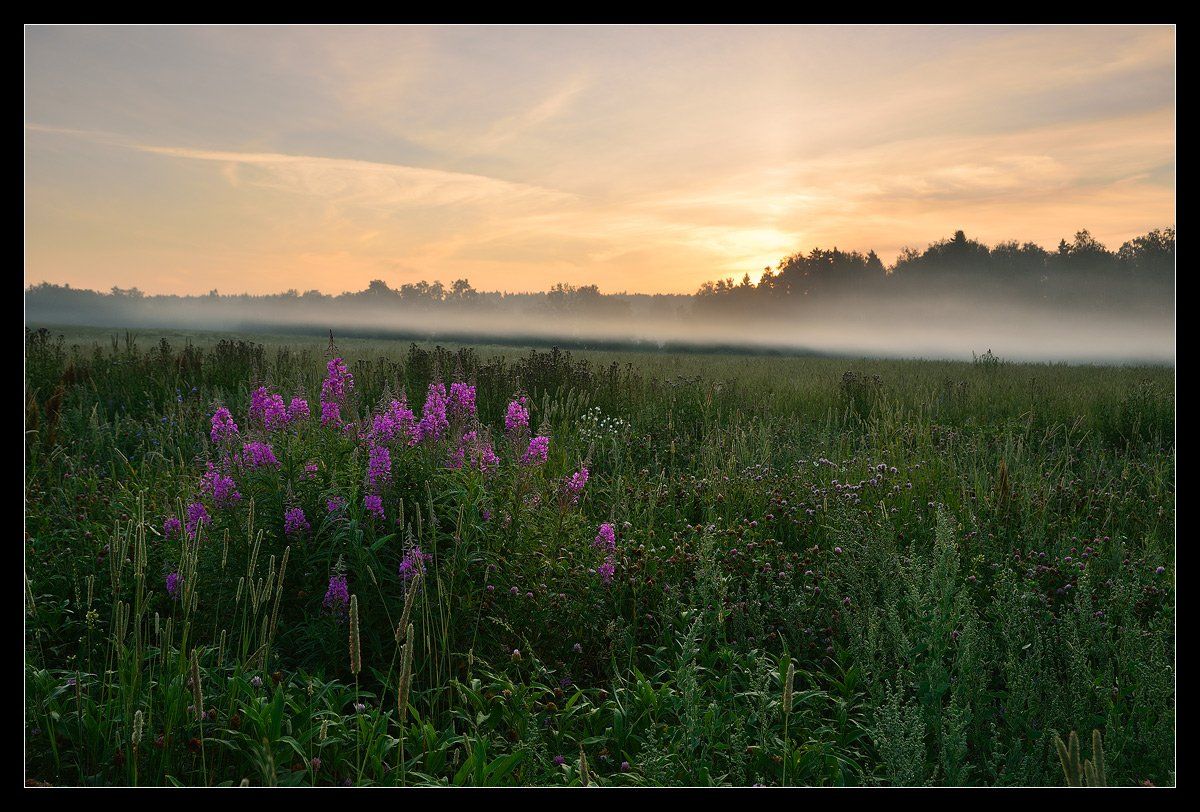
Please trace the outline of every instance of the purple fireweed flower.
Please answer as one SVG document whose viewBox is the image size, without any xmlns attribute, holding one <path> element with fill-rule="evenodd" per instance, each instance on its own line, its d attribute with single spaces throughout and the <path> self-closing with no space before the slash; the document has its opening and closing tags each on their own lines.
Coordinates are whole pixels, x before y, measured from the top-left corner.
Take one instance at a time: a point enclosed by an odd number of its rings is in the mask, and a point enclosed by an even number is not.
<svg viewBox="0 0 1200 812">
<path fill-rule="evenodd" d="M 505 430 L 510 433 L 528 427 L 530 417 L 529 412 L 526 406 L 528 400 L 523 396 L 509 403 L 505 417 Z"/>
<path fill-rule="evenodd" d="M 310 462 L 305 464 L 304 470 L 305 472 L 305 476 L 309 479 L 316 479 L 319 471 L 319 464 L 315 462 Z"/>
<path fill-rule="evenodd" d="M 180 533 L 182 529 L 182 522 L 176 517 L 172 516 L 167 518 L 163 524 L 163 534 L 165 538 L 171 538 Z"/>
<path fill-rule="evenodd" d="M 341 417 L 340 404 L 336 402 L 321 400 L 321 422 L 322 426 L 337 426 L 341 425 Z"/>
<path fill-rule="evenodd" d="M 327 508 L 327 512 L 331 514 L 340 512 L 346 507 L 347 503 L 343 497 L 335 496 L 328 499 L 326 503 Z"/>
<path fill-rule="evenodd" d="M 222 407 L 215 412 L 211 419 L 210 437 L 212 442 L 216 444 L 237 436 L 239 432 L 238 427 L 234 421 L 228 408 Z"/>
<path fill-rule="evenodd" d="M 463 435 L 458 446 L 447 462 L 447 467 L 453 469 L 460 469 L 466 465 L 483 473 L 487 473 L 498 468 L 500 462 L 490 442 L 484 438 L 480 438 L 476 431 L 469 431 Z"/>
<path fill-rule="evenodd" d="M 338 357 L 330 360 L 327 365 L 327 375 L 322 385 L 321 401 L 326 402 L 332 402 L 341 403 L 349 392 L 353 391 L 354 385 L 353 377 L 347 368 L 342 358 Z"/>
<path fill-rule="evenodd" d="M 449 394 L 449 411 L 452 416 L 460 418 L 467 418 L 475 416 L 477 412 L 476 405 L 476 386 L 461 382 L 451 383 Z"/>
<path fill-rule="evenodd" d="M 412 579 L 418 574 L 424 574 L 425 570 L 425 562 L 433 557 L 423 553 L 420 548 L 414 545 L 406 553 L 399 566 L 398 574 L 401 579 L 406 582 Z"/>
<path fill-rule="evenodd" d="M 589 469 L 585 466 L 581 466 L 577 472 L 568 477 L 565 483 L 565 489 L 572 502 L 577 502 L 589 478 Z"/>
<path fill-rule="evenodd" d="M 262 442 L 253 442 L 244 444 L 242 458 L 243 464 L 252 469 L 266 466 L 278 468 L 280 464 L 276 458 L 270 445 Z"/>
<path fill-rule="evenodd" d="M 249 412 L 251 419 L 259 422 L 269 430 L 273 430 L 284 427 L 289 422 L 289 414 L 283 398 L 280 394 L 272 393 L 265 387 L 259 387 L 252 395 L 252 400 Z"/>
<path fill-rule="evenodd" d="M 350 598 L 348 587 L 347 578 L 344 574 L 335 574 L 330 577 L 326 594 L 323 601 L 323 607 L 337 614 L 345 613 L 348 609 Z"/>
<path fill-rule="evenodd" d="M 311 414 L 309 405 L 306 399 L 298 397 L 293 397 L 288 407 L 287 412 L 288 420 L 293 421 L 304 420 L 309 418 Z"/>
<path fill-rule="evenodd" d="M 233 478 L 224 473 L 210 461 L 206 463 L 207 469 L 201 480 L 201 491 L 210 495 L 218 508 L 226 507 L 240 501 L 241 495 Z"/>
<path fill-rule="evenodd" d="M 423 408 L 422 417 L 416 428 L 415 436 L 421 441 L 431 439 L 435 441 L 440 439 L 449 427 L 449 421 L 447 415 L 448 400 L 445 386 L 441 383 L 431 383 L 428 388 L 426 401 Z"/>
<path fill-rule="evenodd" d="M 377 442 L 390 442 L 396 439 L 403 439 L 411 444 L 417 439 L 414 434 L 417 424 L 415 416 L 403 400 L 392 400 L 386 411 L 373 417 L 370 435 Z"/>
<path fill-rule="evenodd" d="M 180 577 L 178 572 L 171 572 L 166 576 L 165 583 L 168 595 L 173 599 L 178 600 L 180 589 Z"/>
<path fill-rule="evenodd" d="M 536 436 L 530 440 L 529 446 L 519 462 L 522 466 L 540 465 L 546 462 L 548 455 L 549 438 L 544 436 Z"/>
<path fill-rule="evenodd" d="M 615 571 L 615 565 L 614 558 L 610 555 L 602 564 L 597 567 L 596 571 L 606 585 L 611 584 Z"/>
<path fill-rule="evenodd" d="M 310 526 L 301 507 L 294 507 L 287 510 L 285 514 L 284 521 L 285 534 L 290 535 L 302 532 L 306 532 L 312 528 Z"/>
<path fill-rule="evenodd" d="M 364 500 L 364 506 L 367 511 L 380 519 L 386 518 L 385 516 L 382 498 L 379 494 L 368 494 Z"/>
<path fill-rule="evenodd" d="M 390 480 L 392 463 L 390 453 L 387 447 L 381 446 L 372 446 L 369 451 L 368 472 L 368 481 L 371 488 L 376 488 L 384 482 Z"/>
<path fill-rule="evenodd" d="M 187 520 L 185 526 L 186 533 L 189 538 L 194 538 L 201 524 L 208 523 L 212 520 L 202 502 L 195 502 L 187 506 L 186 513 Z"/>
<path fill-rule="evenodd" d="M 616 538 L 614 525 L 610 523 L 603 523 L 599 527 L 593 543 L 594 547 L 610 552 L 614 551 Z"/>
</svg>

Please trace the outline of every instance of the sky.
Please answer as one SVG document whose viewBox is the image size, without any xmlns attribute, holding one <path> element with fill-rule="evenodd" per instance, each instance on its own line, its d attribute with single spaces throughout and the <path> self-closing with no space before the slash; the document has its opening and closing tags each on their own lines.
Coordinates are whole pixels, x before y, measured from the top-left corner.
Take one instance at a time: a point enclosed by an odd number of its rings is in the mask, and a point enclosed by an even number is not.
<svg viewBox="0 0 1200 812">
<path fill-rule="evenodd" d="M 905 247 L 920 248 L 959 229 L 982 241 L 1031 240 L 1050 247 L 1084 227 L 1113 250 L 1129 237 L 1175 223 L 1176 33 L 1172 26 L 709 26 L 29 27 L 24 42 L 24 174 L 25 282 L 183 294 L 363 289 L 374 278 L 389 284 L 467 278 L 480 290 L 534 291 L 559 283 L 598 285 L 603 292 L 692 293 L 706 280 L 758 272 L 790 254 L 815 247 L 877 251 L 887 264 Z"/>
</svg>

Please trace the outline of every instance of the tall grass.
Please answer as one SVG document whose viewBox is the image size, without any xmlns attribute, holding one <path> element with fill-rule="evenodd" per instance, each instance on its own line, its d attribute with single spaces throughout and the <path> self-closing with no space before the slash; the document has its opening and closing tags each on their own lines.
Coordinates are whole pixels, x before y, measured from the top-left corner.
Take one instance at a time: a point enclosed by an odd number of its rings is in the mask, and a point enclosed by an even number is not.
<svg viewBox="0 0 1200 812">
<path fill-rule="evenodd" d="M 533 421 L 551 436 L 550 457 L 533 479 L 469 477 L 416 454 L 400 463 L 387 527 L 362 514 L 358 459 L 315 430 L 278 449 L 288 490 L 246 486 L 245 509 L 186 541 L 164 539 L 161 519 L 184 514 L 209 448 L 208 420 L 218 402 L 243 416 L 256 386 L 313 394 L 320 388 L 327 347 L 216 339 L 144 349 L 134 336 L 75 346 L 38 331 L 26 333 L 26 774 L 51 784 L 347 784 L 1063 784 L 1055 736 L 1099 730 L 1108 784 L 1174 783 L 1174 370 L 1167 369 L 841 359 L 426 348 L 342 341 L 363 410 L 402 392 L 417 401 L 432 380 L 474 382 L 481 421 L 496 427 L 514 393 L 528 395 Z M 313 516 L 310 536 L 289 538 L 281 525 L 287 500 L 306 498 L 296 473 L 314 453 L 353 504 L 345 522 Z M 601 521 L 617 526 L 616 576 L 608 586 L 596 574 L 591 538 Z M 352 576 L 353 620 L 321 608 L 327 580 L 337 570 Z M 577 506 L 551 500 L 553 486 L 585 462 L 592 475 Z M 395 564 L 413 544 L 432 556 L 419 583 L 400 582 Z M 172 598 L 163 579 L 173 571 L 182 587 Z"/>
</svg>

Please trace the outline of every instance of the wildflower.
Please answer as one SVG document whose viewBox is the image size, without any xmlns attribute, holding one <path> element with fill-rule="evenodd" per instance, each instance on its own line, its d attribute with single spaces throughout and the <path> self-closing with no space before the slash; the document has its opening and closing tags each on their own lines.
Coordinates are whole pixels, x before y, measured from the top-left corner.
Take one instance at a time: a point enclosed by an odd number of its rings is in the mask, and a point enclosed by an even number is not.
<svg viewBox="0 0 1200 812">
<path fill-rule="evenodd" d="M 573 504 L 577 502 L 589 478 L 589 469 L 585 466 L 581 466 L 579 470 L 570 476 L 566 481 L 565 489 Z"/>
<path fill-rule="evenodd" d="M 241 494 L 237 491 L 235 481 L 229 476 L 225 474 L 210 461 L 206 463 L 207 469 L 201 480 L 201 491 L 211 495 L 217 507 L 225 507 L 237 502 L 241 499 Z"/>
<path fill-rule="evenodd" d="M 305 476 L 309 479 L 316 479 L 319 471 L 319 464 L 315 462 L 310 462 L 305 464 L 304 470 L 305 472 Z"/>
<path fill-rule="evenodd" d="M 392 462 L 388 448 L 384 446 L 372 446 L 369 451 L 368 472 L 368 482 L 373 489 L 384 482 L 390 479 Z"/>
<path fill-rule="evenodd" d="M 433 557 L 423 553 L 418 546 L 413 545 L 406 553 L 399 566 L 398 574 L 401 579 L 407 582 L 419 574 L 424 574 L 425 570 L 425 561 L 429 560 Z"/>
<path fill-rule="evenodd" d="M 281 395 L 274 393 L 270 393 L 266 387 L 259 387 L 251 396 L 251 405 L 249 412 L 251 419 L 258 421 L 269 431 L 284 427 L 290 420 L 289 412 Z"/>
<path fill-rule="evenodd" d="M 609 556 L 601 565 L 597 567 L 596 571 L 606 585 L 611 583 L 615 572 L 615 563 L 613 557 Z"/>
<path fill-rule="evenodd" d="M 1161 575 L 1165 573 L 1165 568 L 1161 566 L 1160 566 L 1156 568 L 1155 572 L 1157 575 Z"/>
<path fill-rule="evenodd" d="M 565 763 L 565 757 L 561 755 L 556 755 L 553 759 L 553 764 L 556 766 L 563 766 Z"/>
<path fill-rule="evenodd" d="M 373 417 L 370 435 L 376 442 L 389 442 L 398 438 L 405 438 L 410 444 L 414 442 L 414 433 L 416 426 L 416 420 L 414 414 L 407 406 L 403 400 L 393 400 L 385 412 Z"/>
<path fill-rule="evenodd" d="M 572 648 L 573 652 L 577 654 L 582 654 L 582 647 L 580 643 L 575 643 Z"/>
<path fill-rule="evenodd" d="M 448 402 L 445 387 L 440 383 L 431 383 L 428 388 L 426 401 L 423 408 L 423 416 L 417 427 L 416 434 L 420 442 L 429 439 L 439 440 L 449 426 L 447 411 Z"/>
<path fill-rule="evenodd" d="M 367 511 L 382 520 L 385 516 L 382 498 L 379 494 L 368 494 L 364 500 L 364 506 Z"/>
<path fill-rule="evenodd" d="M 614 525 L 610 523 L 604 523 L 599 526 L 593 545 L 597 548 L 611 552 L 615 550 L 615 546 L 616 538 Z"/>
<path fill-rule="evenodd" d="M 508 405 L 505 417 L 505 430 L 510 433 L 523 428 L 527 428 L 529 424 L 529 412 L 526 406 L 527 399 L 523 396 L 513 401 Z"/>
<path fill-rule="evenodd" d="M 221 407 L 214 414 L 211 419 L 210 439 L 215 445 L 238 435 L 238 428 L 227 408 Z"/>
<path fill-rule="evenodd" d="M 460 418 L 466 418 L 475 416 L 477 412 L 476 407 L 476 387 L 466 383 L 456 382 L 451 384 L 448 400 L 449 411 L 452 416 Z"/>
<path fill-rule="evenodd" d="M 494 471 L 499 465 L 499 459 L 495 452 L 493 447 L 488 439 L 481 439 L 476 431 L 468 431 L 462 436 L 459 446 L 451 455 L 447 463 L 447 467 L 453 469 L 460 469 L 467 465 L 483 473 Z"/>
<path fill-rule="evenodd" d="M 180 589 L 180 577 L 178 572 L 171 572 L 166 577 L 166 589 L 169 596 L 173 599 L 178 600 Z"/>
<path fill-rule="evenodd" d="M 335 496 L 326 500 L 327 512 L 331 514 L 340 512 L 346 507 L 347 503 L 343 497 Z"/>
<path fill-rule="evenodd" d="M 253 442 L 244 444 L 242 456 L 243 464 L 250 468 L 270 467 L 279 468 L 280 464 L 276 458 L 270 445 L 262 442 Z"/>
<path fill-rule="evenodd" d="M 513 649 L 511 655 L 511 660 L 515 662 L 519 662 L 523 659 L 519 649 Z"/>
<path fill-rule="evenodd" d="M 251 679 L 250 683 L 253 687 L 257 689 L 263 687 L 263 681 L 261 676 L 256 675 Z"/>
<path fill-rule="evenodd" d="M 211 521 L 210 517 L 203 503 L 199 502 L 194 502 L 187 507 L 186 511 L 187 521 L 185 527 L 188 538 L 194 538 L 200 526 Z"/>
<path fill-rule="evenodd" d="M 349 595 L 347 577 L 343 574 L 335 574 L 330 577 L 326 594 L 322 606 L 338 614 L 344 614 L 349 604 Z"/>
<path fill-rule="evenodd" d="M 163 524 L 163 536 L 170 539 L 181 532 L 182 524 L 179 518 L 173 516 L 167 518 Z"/>
<path fill-rule="evenodd" d="M 621 772 L 628 772 L 631 770 L 631 766 L 628 761 L 622 761 L 620 766 Z"/>
<path fill-rule="evenodd" d="M 522 457 L 520 462 L 522 466 L 540 465 L 546 462 L 548 455 L 549 438 L 542 436 L 537 436 L 532 438 L 526 451 Z"/>
<path fill-rule="evenodd" d="M 352 391 L 354 386 L 353 376 L 348 370 L 343 358 L 332 358 L 327 365 L 327 375 L 322 385 L 321 402 L 339 403 L 343 401 L 348 393 Z"/>
<path fill-rule="evenodd" d="M 306 399 L 294 396 L 288 406 L 287 415 L 289 421 L 296 421 L 309 418 L 311 414 L 309 405 Z"/>
<path fill-rule="evenodd" d="M 341 425 L 340 403 L 322 400 L 321 403 L 321 422 L 322 426 L 337 426 Z"/>
<path fill-rule="evenodd" d="M 294 507 L 287 510 L 285 514 L 284 521 L 285 534 L 290 535 L 302 532 L 306 532 L 312 528 L 310 526 L 301 507 Z"/>
</svg>

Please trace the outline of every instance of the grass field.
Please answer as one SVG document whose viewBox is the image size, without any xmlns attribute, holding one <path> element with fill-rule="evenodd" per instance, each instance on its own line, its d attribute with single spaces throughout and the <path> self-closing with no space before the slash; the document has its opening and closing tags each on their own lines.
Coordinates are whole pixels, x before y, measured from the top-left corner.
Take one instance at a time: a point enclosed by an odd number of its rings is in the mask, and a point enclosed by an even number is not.
<svg viewBox="0 0 1200 812">
<path fill-rule="evenodd" d="M 371 339 L 338 340 L 335 350 L 315 337 L 70 331 L 26 332 L 25 679 L 26 775 L 48 784 L 321 785 L 871 785 L 1059 785 L 1067 782 L 1054 740 L 1078 731 L 1090 782 L 1175 784 L 1175 369 L 1011 364 L 988 354 L 968 363 L 722 354 L 425 346 Z"/>
</svg>

